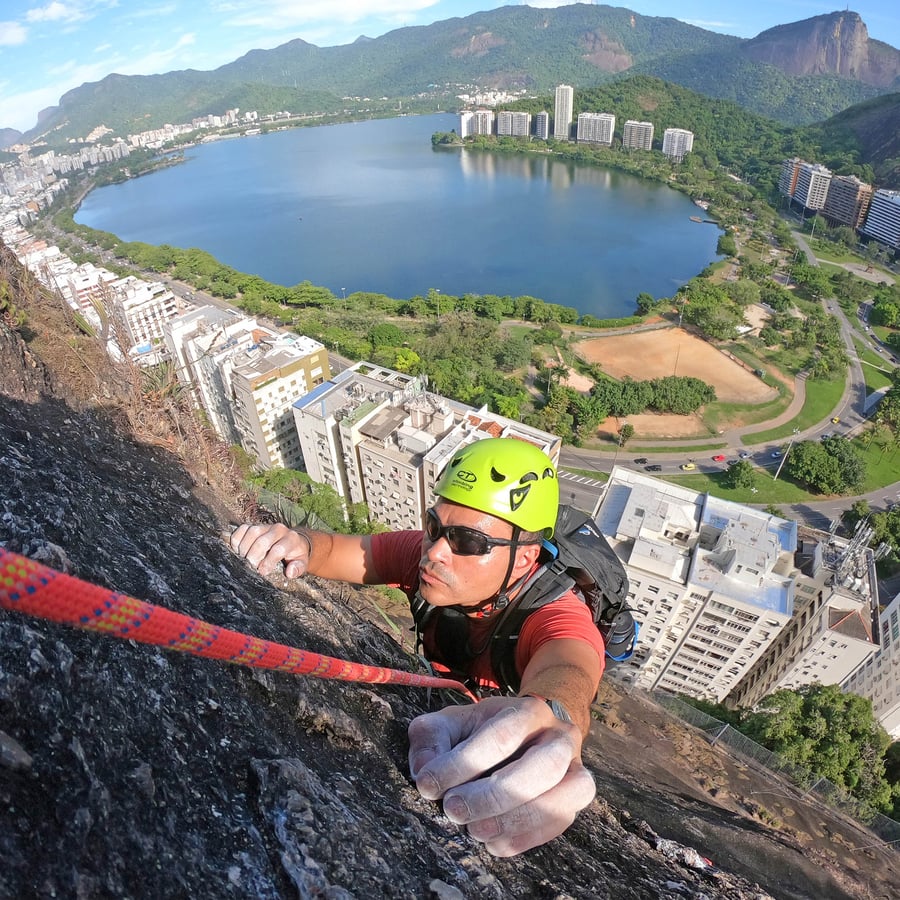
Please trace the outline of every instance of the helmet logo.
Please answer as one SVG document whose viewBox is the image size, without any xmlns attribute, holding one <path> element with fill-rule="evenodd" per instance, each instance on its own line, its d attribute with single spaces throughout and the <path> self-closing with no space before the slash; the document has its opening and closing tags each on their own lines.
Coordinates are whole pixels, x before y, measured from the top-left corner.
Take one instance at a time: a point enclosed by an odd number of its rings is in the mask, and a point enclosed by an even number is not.
<svg viewBox="0 0 900 900">
<path fill-rule="evenodd" d="M 525 485 L 514 488 L 510 490 L 510 509 L 514 512 L 522 505 L 530 490 L 530 485 Z"/>
<path fill-rule="evenodd" d="M 466 470 L 460 470 L 456 473 L 455 477 L 461 481 L 468 483 L 472 483 L 477 480 L 477 476 L 473 472 Z"/>
</svg>

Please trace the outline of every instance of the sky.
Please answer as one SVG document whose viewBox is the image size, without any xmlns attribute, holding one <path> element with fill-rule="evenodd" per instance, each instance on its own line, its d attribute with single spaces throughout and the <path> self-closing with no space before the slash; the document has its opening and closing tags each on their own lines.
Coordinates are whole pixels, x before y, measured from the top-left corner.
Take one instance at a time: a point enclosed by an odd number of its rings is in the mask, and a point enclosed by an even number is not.
<svg viewBox="0 0 900 900">
<path fill-rule="evenodd" d="M 497 0 L 42 0 L 2 0 L 0 7 L 0 126 L 26 131 L 36 124 L 38 111 L 57 104 L 63 93 L 84 83 L 98 81 L 109 74 L 155 74 L 188 68 L 208 70 L 230 62 L 252 49 L 270 49 L 297 37 L 321 47 L 350 43 L 359 36 L 377 37 L 396 28 L 420 25 L 512 4 Z M 708 30 L 749 38 L 768 28 L 845 8 L 831 0 L 746 0 L 740 3 L 724 3 L 720 0 L 681 0 L 677 2 L 619 2 L 642 15 L 675 17 Z M 860 14 L 871 36 L 900 49 L 900 19 L 895 0 L 855 0 L 849 7 Z M 564 5 L 568 0 L 529 0 L 528 5 L 546 8 Z"/>
</svg>

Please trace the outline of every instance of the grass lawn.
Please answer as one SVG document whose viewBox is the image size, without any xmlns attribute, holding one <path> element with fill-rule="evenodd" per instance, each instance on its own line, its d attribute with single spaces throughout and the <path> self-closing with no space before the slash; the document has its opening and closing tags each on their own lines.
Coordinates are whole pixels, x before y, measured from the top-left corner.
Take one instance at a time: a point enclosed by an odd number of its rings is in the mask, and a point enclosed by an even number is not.
<svg viewBox="0 0 900 900">
<path fill-rule="evenodd" d="M 776 481 L 773 477 L 775 469 L 770 470 L 755 466 L 755 483 L 756 493 L 749 489 L 736 489 L 728 486 L 728 471 L 709 473 L 693 473 L 682 476 L 663 476 L 664 479 L 701 493 L 707 492 L 716 497 L 741 503 L 754 505 L 767 504 L 794 504 L 815 499 L 825 499 L 812 494 L 803 488 L 786 479 L 783 473 Z"/>
<path fill-rule="evenodd" d="M 872 350 L 858 338 L 853 339 L 862 368 L 867 389 L 869 393 L 892 384 L 889 372 L 889 367 L 884 358 Z"/>
<path fill-rule="evenodd" d="M 754 444 L 778 440 L 789 437 L 795 429 L 805 430 L 829 418 L 841 399 L 845 384 L 844 379 L 828 380 L 812 380 L 808 379 L 806 383 L 806 393 L 804 405 L 799 414 L 792 420 L 778 427 L 748 435 L 745 441 Z"/>
</svg>

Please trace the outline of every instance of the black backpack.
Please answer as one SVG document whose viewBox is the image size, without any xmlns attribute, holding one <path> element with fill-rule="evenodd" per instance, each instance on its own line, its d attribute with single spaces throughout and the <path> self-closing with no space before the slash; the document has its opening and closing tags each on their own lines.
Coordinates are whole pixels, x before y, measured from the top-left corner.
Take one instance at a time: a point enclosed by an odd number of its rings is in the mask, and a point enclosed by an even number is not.
<svg viewBox="0 0 900 900">
<path fill-rule="evenodd" d="M 516 692 L 520 686 L 515 664 L 516 643 L 525 619 L 534 611 L 573 590 L 591 609 L 594 622 L 603 637 L 608 659 L 619 661 L 627 659 L 633 654 L 639 627 L 627 605 L 628 581 L 623 565 L 593 521 L 586 513 L 566 505 L 560 505 L 553 540 L 545 542 L 540 565 L 513 600 L 492 614 L 496 621 L 490 636 L 492 669 L 503 691 Z M 418 594 L 410 604 L 420 642 L 426 621 L 436 615 L 436 641 L 446 664 L 456 671 L 464 671 L 466 662 L 482 651 L 469 647 L 467 616 L 458 610 L 432 607 Z"/>
<path fill-rule="evenodd" d="M 629 584 L 624 567 L 589 514 L 568 505 L 560 505 L 553 539 L 545 544 L 547 558 L 511 603 L 497 614 L 498 621 L 492 635 L 492 666 L 500 684 L 514 691 L 518 689 L 519 681 L 514 662 L 516 641 L 526 618 L 537 609 L 560 598 L 571 589 L 591 608 L 595 624 L 603 637 L 607 656 L 612 661 L 624 661 L 633 654 L 639 628 L 627 603 Z"/>
</svg>

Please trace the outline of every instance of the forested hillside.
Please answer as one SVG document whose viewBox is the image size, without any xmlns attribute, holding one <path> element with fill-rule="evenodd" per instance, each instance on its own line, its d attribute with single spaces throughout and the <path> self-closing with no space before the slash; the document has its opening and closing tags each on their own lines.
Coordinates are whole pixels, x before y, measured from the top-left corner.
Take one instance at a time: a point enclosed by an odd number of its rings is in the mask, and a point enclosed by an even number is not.
<svg viewBox="0 0 900 900">
<path fill-rule="evenodd" d="M 793 40 L 806 42 L 809 57 L 824 62 L 813 71 L 789 74 L 792 59 L 780 59 L 774 49 L 763 63 L 744 52 L 747 41 L 687 25 L 674 19 L 643 16 L 620 7 L 573 4 L 554 9 L 511 6 L 417 28 L 401 28 L 374 39 L 360 39 L 349 45 L 321 48 L 297 39 L 271 50 L 256 50 L 214 71 L 185 70 L 154 76 L 111 76 L 68 92 L 26 137 L 60 143 L 85 135 L 100 123 L 122 135 L 233 108 L 255 109 L 264 114 L 287 110 L 307 114 L 348 112 L 376 114 L 414 103 L 421 109 L 457 109 L 459 92 L 476 87 L 542 93 L 563 82 L 582 90 L 603 84 L 628 71 L 656 75 L 712 97 L 731 100 L 766 117 L 795 125 L 822 120 L 854 103 L 884 92 L 900 70 L 900 51 L 868 39 L 864 23 L 853 12 L 794 23 Z M 860 76 L 873 69 L 865 60 L 877 59 L 881 81 L 856 77 L 830 61 L 833 55 L 824 21 L 840 15 L 844 33 L 853 32 Z"/>
</svg>

